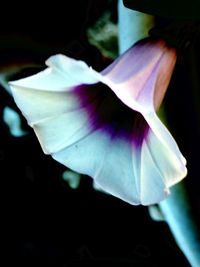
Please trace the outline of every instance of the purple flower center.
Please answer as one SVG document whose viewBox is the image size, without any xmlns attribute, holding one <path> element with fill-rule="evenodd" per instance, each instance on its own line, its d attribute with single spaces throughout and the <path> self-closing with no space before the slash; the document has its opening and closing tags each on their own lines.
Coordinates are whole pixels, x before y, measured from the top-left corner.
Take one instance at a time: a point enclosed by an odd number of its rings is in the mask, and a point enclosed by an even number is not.
<svg viewBox="0 0 200 267">
<path fill-rule="evenodd" d="M 109 87 L 101 83 L 90 85 L 82 85 L 75 88 L 75 93 L 80 103 L 80 107 L 85 109 L 88 114 L 90 127 L 94 130 L 100 129 L 108 134 L 113 139 L 120 138 L 126 139 L 128 142 L 133 143 L 137 146 L 141 146 L 144 139 L 147 135 L 149 130 L 149 126 L 143 116 L 139 112 L 135 111 L 128 107 L 122 102 L 120 100 Z"/>
</svg>

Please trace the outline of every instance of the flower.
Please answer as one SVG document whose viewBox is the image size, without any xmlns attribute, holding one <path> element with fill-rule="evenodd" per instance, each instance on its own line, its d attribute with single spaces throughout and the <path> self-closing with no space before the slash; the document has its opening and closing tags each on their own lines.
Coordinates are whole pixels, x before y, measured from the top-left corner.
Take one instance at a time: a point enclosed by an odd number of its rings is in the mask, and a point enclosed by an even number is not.
<svg viewBox="0 0 200 267">
<path fill-rule="evenodd" d="M 105 191 L 133 205 L 143 204 L 148 205 L 159 202 L 168 196 L 170 187 L 178 182 L 186 176 L 186 162 L 173 138 L 158 117 L 156 113 L 162 101 L 173 71 L 176 60 L 176 53 L 174 49 L 166 46 L 165 41 L 146 39 L 137 43 L 117 59 L 113 63 L 100 73 L 89 67 L 83 62 L 61 55 L 52 56 L 46 61 L 47 69 L 35 75 L 9 83 L 15 100 L 30 125 L 34 130 L 45 153 L 50 154 L 56 160 L 77 172 L 91 176 L 97 185 Z"/>
</svg>

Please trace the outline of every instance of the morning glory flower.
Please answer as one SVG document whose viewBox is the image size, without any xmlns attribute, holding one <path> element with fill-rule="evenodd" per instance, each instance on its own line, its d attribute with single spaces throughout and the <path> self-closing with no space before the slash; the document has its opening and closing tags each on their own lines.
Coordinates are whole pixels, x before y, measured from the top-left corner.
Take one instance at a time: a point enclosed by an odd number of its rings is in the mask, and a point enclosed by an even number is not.
<svg viewBox="0 0 200 267">
<path fill-rule="evenodd" d="M 175 49 L 169 48 L 163 40 L 156 40 L 146 39 L 137 43 L 129 49 L 104 70 L 99 73 L 82 61 L 76 60 L 60 54 L 50 57 L 46 62 L 47 68 L 35 75 L 9 83 L 15 100 L 29 124 L 34 130 L 45 153 L 49 154 L 56 160 L 74 171 L 92 177 L 99 188 L 108 193 L 134 205 L 142 204 L 147 205 L 160 202 L 168 196 L 170 187 L 182 180 L 186 175 L 186 162 L 173 138 L 156 113 L 161 104 L 172 74 L 176 60 L 176 54 Z"/>
</svg>

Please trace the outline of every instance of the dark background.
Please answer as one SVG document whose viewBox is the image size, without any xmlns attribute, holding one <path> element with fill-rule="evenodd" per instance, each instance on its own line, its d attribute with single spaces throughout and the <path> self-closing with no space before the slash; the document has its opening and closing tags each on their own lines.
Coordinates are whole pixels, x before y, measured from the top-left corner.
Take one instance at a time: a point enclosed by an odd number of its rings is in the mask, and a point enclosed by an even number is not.
<svg viewBox="0 0 200 267">
<path fill-rule="evenodd" d="M 0 154 L 2 202 L 2 209 L 1 220 L 3 254 L 6 260 L 3 266 L 9 265 L 11 261 L 17 264 L 28 266 L 70 266 L 156 266 L 177 266 L 186 267 L 190 266 L 176 244 L 165 222 L 155 222 L 150 218 L 147 207 L 139 206 L 135 207 L 115 198 L 96 191 L 92 187 L 92 179 L 84 176 L 78 189 L 73 190 L 62 179 L 62 173 L 66 168 L 53 160 L 50 156 L 44 155 L 34 134 L 21 115 L 24 129 L 28 131 L 28 135 L 18 138 L 11 136 L 2 118 L 3 108 L 7 105 L 18 111 L 12 99 L 3 88 L 0 88 Z M 106 58 L 94 47 L 88 43 L 86 36 L 86 28 L 94 23 L 106 8 L 112 10 L 113 21 L 117 21 L 116 8 L 116 1 L 83 1 L 68 1 L 62 4 L 58 2 L 47 6 L 35 3 L 28 2 L 23 5 L 23 12 L 19 4 L 5 7 L 2 12 L 0 38 L 0 64 L 1 68 L 14 62 L 20 63 L 31 61 L 41 64 L 42 69 L 45 60 L 51 55 L 60 52 L 72 57 L 84 60 L 98 70 L 103 69 L 111 60 Z M 191 197 L 197 219 L 199 217 L 199 200 L 198 163 L 199 139 L 198 116 L 199 112 L 198 101 L 198 73 L 196 69 L 198 62 L 197 43 L 195 47 L 190 50 L 178 61 L 174 76 L 165 99 L 167 107 L 171 129 L 183 152 L 189 160 L 189 183 Z"/>
</svg>

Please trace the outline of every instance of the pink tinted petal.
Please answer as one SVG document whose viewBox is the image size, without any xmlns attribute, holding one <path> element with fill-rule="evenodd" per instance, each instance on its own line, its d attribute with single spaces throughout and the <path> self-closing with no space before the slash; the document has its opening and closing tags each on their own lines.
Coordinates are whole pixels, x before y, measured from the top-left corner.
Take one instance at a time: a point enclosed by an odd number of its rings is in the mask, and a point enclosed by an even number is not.
<svg viewBox="0 0 200 267">
<path fill-rule="evenodd" d="M 102 73 L 103 77 L 102 81 L 106 83 L 126 105 L 135 110 L 143 112 L 152 112 L 153 110 L 158 108 L 163 98 L 172 74 L 176 60 L 176 53 L 174 49 L 166 46 L 165 42 L 161 40 L 157 41 L 152 41 L 146 40 L 136 44 L 121 56 L 107 68 Z"/>
<path fill-rule="evenodd" d="M 159 62 L 158 67 L 159 68 L 157 74 L 158 74 L 157 79 L 155 84 L 155 88 L 153 94 L 153 101 L 155 110 L 159 110 L 158 109 L 160 106 L 163 99 L 168 86 L 174 69 L 176 62 L 177 57 L 175 49 L 171 48 L 167 48 L 165 53 L 163 55 Z"/>
</svg>

